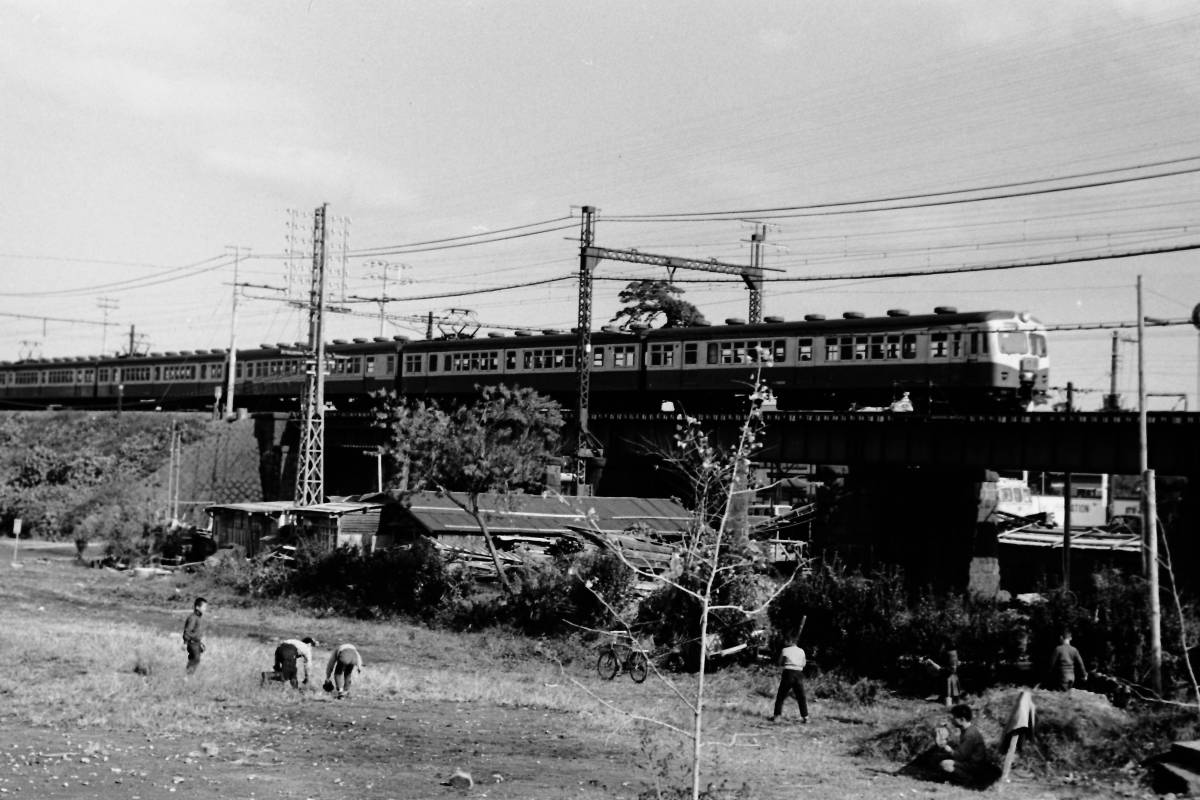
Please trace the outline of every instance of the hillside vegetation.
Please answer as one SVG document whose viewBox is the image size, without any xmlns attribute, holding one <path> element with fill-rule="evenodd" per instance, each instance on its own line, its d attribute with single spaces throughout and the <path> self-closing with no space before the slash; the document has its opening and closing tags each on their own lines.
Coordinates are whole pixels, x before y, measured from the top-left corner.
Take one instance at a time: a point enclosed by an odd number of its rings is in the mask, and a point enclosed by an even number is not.
<svg viewBox="0 0 1200 800">
<path fill-rule="evenodd" d="M 231 423 L 212 421 L 207 414 L 188 413 L 49 411 L 0 413 L 0 518 L 5 532 L 12 531 L 14 519 L 22 519 L 22 534 L 52 540 L 143 536 L 170 520 L 169 473 L 172 433 L 177 430 L 183 455 L 179 477 L 180 518 L 196 523 L 204 502 L 261 499 L 257 470 L 258 459 L 250 420 Z"/>
</svg>

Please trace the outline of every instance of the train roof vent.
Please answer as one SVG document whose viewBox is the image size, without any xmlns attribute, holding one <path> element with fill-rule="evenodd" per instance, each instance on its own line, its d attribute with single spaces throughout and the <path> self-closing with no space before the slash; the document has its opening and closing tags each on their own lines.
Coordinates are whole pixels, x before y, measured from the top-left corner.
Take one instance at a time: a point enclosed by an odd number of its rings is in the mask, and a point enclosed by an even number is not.
<svg viewBox="0 0 1200 800">
<path fill-rule="evenodd" d="M 520 337 L 528 337 L 534 335 L 532 331 L 527 329 L 519 329 L 514 331 L 514 335 Z"/>
<path fill-rule="evenodd" d="M 190 356 L 195 354 L 195 351 L 191 350 L 181 350 L 180 355 L 186 356 Z"/>
<path fill-rule="evenodd" d="M 910 315 L 910 312 L 906 309 L 889 309 L 886 314 L 890 317 L 906 317 Z"/>
<path fill-rule="evenodd" d="M 96 361 L 100 360 L 100 356 L 92 355 L 88 356 L 87 355 L 87 360 L 90 361 Z"/>
<path fill-rule="evenodd" d="M 290 349 L 292 346 L 285 342 L 277 342 L 273 347 L 280 349 Z"/>
<path fill-rule="evenodd" d="M 826 320 L 826 315 L 817 313 L 804 314 L 804 321 L 815 322 L 822 321 Z"/>
<path fill-rule="evenodd" d="M 363 337 L 355 337 L 353 340 L 354 343 L 362 344 L 370 342 L 370 339 Z"/>
<path fill-rule="evenodd" d="M 351 343 L 346 339 L 332 339 L 332 343 L 336 345 L 343 345 Z"/>
<path fill-rule="evenodd" d="M 379 336 L 371 338 L 373 342 L 381 343 L 385 343 L 391 341 L 388 337 Z"/>
<path fill-rule="evenodd" d="M 406 343 L 411 341 L 411 337 L 403 335 L 394 335 L 392 338 L 393 341 L 402 343 Z"/>
<path fill-rule="evenodd" d="M 222 348 L 213 348 L 208 351 L 214 355 L 223 355 L 227 353 L 226 349 Z"/>
<path fill-rule="evenodd" d="M 150 352 L 148 357 L 162 357 L 164 353 L 160 352 Z"/>
<path fill-rule="evenodd" d="M 958 311 L 956 307 L 952 306 L 936 306 L 933 313 L 940 315 L 945 315 L 956 314 Z"/>
<path fill-rule="evenodd" d="M 638 332 L 650 329 L 650 325 L 644 322 L 630 322 L 627 328 L 631 331 Z"/>
<path fill-rule="evenodd" d="M 545 335 L 554 335 L 562 333 L 562 331 L 555 329 L 543 329 L 542 332 Z"/>
<path fill-rule="evenodd" d="M 737 317 L 725 318 L 725 325 L 745 325 L 745 319 Z"/>
<path fill-rule="evenodd" d="M 616 325 L 609 324 L 601 326 L 600 330 L 604 332 L 611 333 L 616 333 L 620 331 L 620 328 Z"/>
<path fill-rule="evenodd" d="M 843 318 L 848 320 L 855 319 L 862 319 L 866 316 L 863 312 L 853 311 L 847 311 L 842 314 Z"/>
<path fill-rule="evenodd" d="M 168 357 L 181 355 L 178 351 L 164 351 L 163 355 Z"/>
<path fill-rule="evenodd" d="M 490 331 L 486 334 L 488 338 L 503 338 L 507 335 L 500 331 Z"/>
<path fill-rule="evenodd" d="M 776 315 L 771 315 L 763 317 L 763 321 L 767 323 L 782 323 L 785 321 L 784 317 Z"/>
</svg>

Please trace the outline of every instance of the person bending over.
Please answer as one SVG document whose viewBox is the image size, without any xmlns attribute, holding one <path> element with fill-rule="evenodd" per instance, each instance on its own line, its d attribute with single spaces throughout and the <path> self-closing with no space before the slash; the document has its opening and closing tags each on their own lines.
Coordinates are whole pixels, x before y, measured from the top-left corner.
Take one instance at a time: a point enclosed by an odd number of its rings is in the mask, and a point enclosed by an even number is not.
<svg viewBox="0 0 1200 800">
<path fill-rule="evenodd" d="M 362 658 L 354 644 L 344 643 L 335 648 L 327 664 L 325 687 L 326 691 L 335 691 L 338 698 L 346 697 L 349 693 L 354 673 L 363 669 Z"/>
<path fill-rule="evenodd" d="M 289 639 L 280 644 L 276 649 L 274 657 L 274 670 L 282 680 L 289 682 L 295 688 L 300 688 L 299 678 L 299 662 L 303 661 L 303 684 L 308 685 L 309 679 L 310 665 L 312 661 L 312 647 L 317 643 L 310 636 L 302 639 Z"/>
</svg>

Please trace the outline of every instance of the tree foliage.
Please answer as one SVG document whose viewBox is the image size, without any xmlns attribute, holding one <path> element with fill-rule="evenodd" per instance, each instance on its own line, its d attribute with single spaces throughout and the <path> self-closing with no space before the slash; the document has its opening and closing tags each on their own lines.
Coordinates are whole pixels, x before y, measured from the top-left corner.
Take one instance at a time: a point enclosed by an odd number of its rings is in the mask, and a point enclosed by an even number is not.
<svg viewBox="0 0 1200 800">
<path fill-rule="evenodd" d="M 666 281 L 658 280 L 643 280 L 629 283 L 619 294 L 618 300 L 626 306 L 618 311 L 611 321 L 620 323 L 621 327 L 626 329 L 637 323 L 653 327 L 683 327 L 707 324 L 707 320 L 695 305 L 680 298 L 684 290 Z M 661 320 L 661 325 L 656 324 Z"/>
<path fill-rule="evenodd" d="M 483 387 L 479 401 L 447 411 L 433 401 L 419 400 L 411 403 L 392 395 L 386 395 L 377 422 L 387 431 L 388 441 L 383 451 L 393 466 L 392 488 L 431 489 L 442 493 L 471 515 L 479 527 L 505 591 L 511 591 L 483 513 L 478 505 L 481 494 L 507 495 L 538 483 L 548 459 L 556 454 L 564 421 L 558 404 L 532 390 L 502 386 Z"/>
</svg>

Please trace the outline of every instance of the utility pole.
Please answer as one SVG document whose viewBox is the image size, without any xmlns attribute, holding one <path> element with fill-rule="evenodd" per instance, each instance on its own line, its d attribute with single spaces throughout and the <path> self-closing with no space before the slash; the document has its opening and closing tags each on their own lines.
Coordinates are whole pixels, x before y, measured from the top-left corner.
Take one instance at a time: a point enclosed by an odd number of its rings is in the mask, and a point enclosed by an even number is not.
<svg viewBox="0 0 1200 800">
<path fill-rule="evenodd" d="M 1140 274 L 1137 280 L 1137 309 L 1139 441 L 1139 464 L 1142 480 L 1142 521 L 1145 570 L 1147 581 L 1151 660 L 1151 686 L 1157 692 L 1162 692 L 1162 674 L 1161 615 L 1159 589 L 1158 542 L 1155 473 L 1149 466 L 1148 449 L 1147 404 L 1144 355 L 1145 347 L 1145 319 L 1143 309 L 1143 280 Z"/>
<path fill-rule="evenodd" d="M 103 316 L 102 341 L 100 352 L 101 356 L 106 354 L 106 340 L 109 312 L 117 309 L 119 302 L 115 298 L 107 297 L 101 297 L 97 299 L 97 306 L 102 310 Z"/>
<path fill-rule="evenodd" d="M 324 348 L 323 317 L 325 306 L 326 219 L 328 203 L 316 208 L 314 215 L 313 255 L 308 306 L 309 318 L 308 350 L 305 360 L 306 377 L 302 401 L 299 451 L 297 462 L 294 502 L 299 507 L 323 502 L 324 446 Z"/>
<path fill-rule="evenodd" d="M 235 374 L 237 363 L 237 349 L 236 340 L 237 316 L 239 293 L 239 274 L 241 246 L 227 246 L 227 249 L 232 249 L 234 253 L 234 272 L 232 294 L 231 327 L 230 340 L 226 369 L 226 391 L 225 414 L 227 418 L 234 416 L 235 392 Z"/>
<path fill-rule="evenodd" d="M 1064 475 L 1064 516 L 1063 525 L 1062 584 L 1064 591 L 1070 591 L 1070 564 L 1071 556 L 1072 516 L 1073 474 L 1068 470 Z M 1066 411 L 1069 422 L 1073 412 L 1073 401 L 1074 387 L 1073 382 L 1067 382 Z"/>
</svg>

